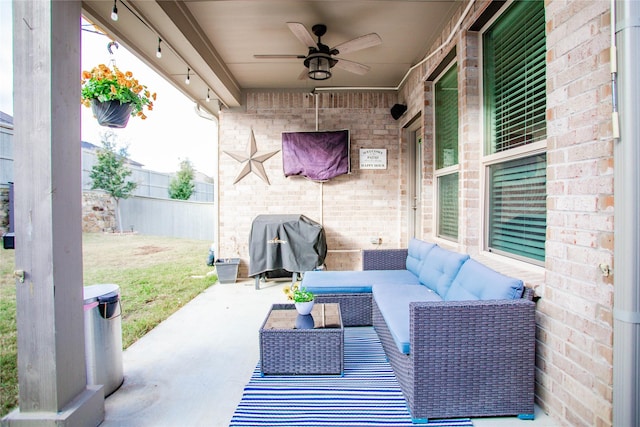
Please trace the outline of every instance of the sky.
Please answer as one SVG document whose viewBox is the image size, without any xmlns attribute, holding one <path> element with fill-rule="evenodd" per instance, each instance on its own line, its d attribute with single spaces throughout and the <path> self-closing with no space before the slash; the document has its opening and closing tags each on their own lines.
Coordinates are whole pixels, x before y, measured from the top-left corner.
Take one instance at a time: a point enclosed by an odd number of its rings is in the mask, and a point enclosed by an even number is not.
<svg viewBox="0 0 640 427">
<path fill-rule="evenodd" d="M 145 110 L 147 120 L 142 120 L 138 117 L 131 117 L 125 129 L 111 129 L 98 125 L 90 109 L 79 105 L 81 112 L 81 140 L 101 146 L 101 133 L 112 131 L 117 134 L 117 142 L 119 146 L 127 146 L 130 158 L 144 165 L 145 169 L 169 173 L 177 171 L 182 160 L 190 160 L 196 170 L 212 177 L 214 173 L 214 158 L 217 142 L 217 122 L 198 117 L 194 109 L 195 104 L 169 83 L 120 45 L 118 49 L 112 48 L 113 55 L 108 52 L 107 45 L 111 40 L 107 37 L 82 30 L 82 70 L 89 70 L 101 63 L 109 65 L 112 60 L 121 71 L 132 71 L 135 77 L 151 91 L 158 94 L 152 111 Z M 12 28 L 11 1 L 0 0 L 0 83 L 0 111 L 13 115 L 12 65 Z M 84 27 L 93 30 L 92 26 Z"/>
</svg>

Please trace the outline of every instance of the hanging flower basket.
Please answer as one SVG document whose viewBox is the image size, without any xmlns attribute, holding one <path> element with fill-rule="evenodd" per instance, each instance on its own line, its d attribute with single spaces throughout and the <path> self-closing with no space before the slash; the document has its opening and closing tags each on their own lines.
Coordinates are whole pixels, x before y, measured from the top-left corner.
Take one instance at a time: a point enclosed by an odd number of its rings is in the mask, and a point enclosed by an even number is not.
<svg viewBox="0 0 640 427">
<path fill-rule="evenodd" d="M 133 105 L 129 103 L 122 104 L 118 101 L 109 101 L 101 102 L 95 99 L 91 101 L 91 107 L 94 115 L 100 125 L 112 128 L 125 128 L 127 125 L 133 109 Z"/>
<path fill-rule="evenodd" d="M 152 110 L 156 94 L 151 94 L 146 86 L 142 85 L 133 77 L 133 73 L 129 71 L 123 73 L 114 65 L 111 69 L 102 63 L 90 71 L 83 71 L 81 84 L 82 104 L 91 108 L 100 125 L 116 128 L 126 127 L 129 116 L 139 116 L 142 120 L 146 119 L 143 109 Z"/>
</svg>

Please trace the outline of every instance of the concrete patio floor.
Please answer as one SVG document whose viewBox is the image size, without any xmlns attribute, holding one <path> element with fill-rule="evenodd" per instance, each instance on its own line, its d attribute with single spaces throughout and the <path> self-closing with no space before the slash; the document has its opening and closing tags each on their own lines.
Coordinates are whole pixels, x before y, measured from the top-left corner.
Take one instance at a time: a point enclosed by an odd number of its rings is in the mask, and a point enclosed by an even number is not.
<svg viewBox="0 0 640 427">
<path fill-rule="evenodd" d="M 230 284 L 215 284 L 123 352 L 124 384 L 106 400 L 104 427 L 121 426 L 131 427 L 194 426 L 227 426 L 242 396 L 242 392 L 259 359 L 258 342 L 258 331 L 272 303 L 286 303 L 282 288 L 286 282 L 271 281 L 261 284 L 261 290 L 255 290 L 253 279 Z M 536 420 L 524 421 L 513 417 L 473 419 L 474 427 L 557 427 L 556 423 L 536 406 Z"/>
</svg>

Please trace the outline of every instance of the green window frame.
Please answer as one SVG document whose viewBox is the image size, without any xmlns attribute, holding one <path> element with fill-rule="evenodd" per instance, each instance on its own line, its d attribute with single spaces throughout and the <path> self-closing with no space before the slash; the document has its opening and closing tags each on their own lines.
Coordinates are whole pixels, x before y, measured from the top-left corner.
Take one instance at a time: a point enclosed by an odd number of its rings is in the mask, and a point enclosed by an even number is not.
<svg viewBox="0 0 640 427">
<path fill-rule="evenodd" d="M 542 265 L 545 259 L 546 217 L 546 46 L 544 1 L 515 1 L 491 25 L 482 35 L 483 85 L 485 124 L 485 154 L 484 163 L 487 171 L 486 238 L 487 250 L 531 263 Z"/>
<path fill-rule="evenodd" d="M 434 98 L 435 146 L 435 174 L 437 181 L 437 209 L 436 224 L 437 236 L 445 239 L 454 240 L 458 239 L 459 198 L 458 193 L 458 143 L 458 69 L 457 64 L 452 64 L 434 85 Z"/>
</svg>

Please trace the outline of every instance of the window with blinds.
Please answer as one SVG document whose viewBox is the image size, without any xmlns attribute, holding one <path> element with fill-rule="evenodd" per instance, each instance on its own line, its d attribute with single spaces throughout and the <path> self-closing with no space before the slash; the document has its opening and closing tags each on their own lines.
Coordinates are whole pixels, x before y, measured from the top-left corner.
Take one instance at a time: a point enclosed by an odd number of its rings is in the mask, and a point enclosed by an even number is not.
<svg viewBox="0 0 640 427">
<path fill-rule="evenodd" d="M 546 154 L 542 153 L 546 139 L 546 49 L 544 1 L 516 1 L 482 34 L 483 50 L 483 85 L 486 138 L 485 155 L 492 155 L 491 160 L 486 160 L 487 182 L 486 238 L 487 250 L 536 264 L 543 264 L 545 259 L 546 219 Z M 508 150 L 519 147 L 516 156 Z"/>
<path fill-rule="evenodd" d="M 483 34 L 483 61 L 486 125 L 488 154 L 496 153 L 519 146 L 546 139 L 546 50 L 544 1 L 517 1 Z"/>
<path fill-rule="evenodd" d="M 458 172 L 438 177 L 438 207 L 439 211 L 438 224 L 438 236 L 456 240 L 458 237 Z"/>
<path fill-rule="evenodd" d="M 435 85 L 434 93 L 435 99 L 436 165 L 436 169 L 444 168 L 458 164 L 458 91 L 457 66 L 452 66 Z"/>
<path fill-rule="evenodd" d="M 435 146 L 435 161 L 437 184 L 437 206 L 436 227 L 438 237 L 454 240 L 458 239 L 458 206 L 459 202 L 458 193 L 458 144 L 458 92 L 457 65 L 454 64 L 441 76 L 434 86 Z"/>
<path fill-rule="evenodd" d="M 510 253 L 526 259 L 532 259 L 540 262 L 544 262 L 546 231 L 546 155 L 543 154 L 489 166 L 490 192 L 489 199 L 489 247 L 493 251 Z"/>
</svg>

